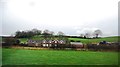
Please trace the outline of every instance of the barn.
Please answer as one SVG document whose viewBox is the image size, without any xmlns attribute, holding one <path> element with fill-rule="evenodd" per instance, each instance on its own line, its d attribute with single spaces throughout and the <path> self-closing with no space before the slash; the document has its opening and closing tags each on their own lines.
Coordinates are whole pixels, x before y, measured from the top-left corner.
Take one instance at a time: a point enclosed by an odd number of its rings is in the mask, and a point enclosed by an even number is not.
<svg viewBox="0 0 120 67">
<path fill-rule="evenodd" d="M 72 47 L 73 48 L 79 50 L 79 49 L 83 49 L 84 48 L 84 44 L 80 42 L 70 42 L 70 43 Z"/>
<path fill-rule="evenodd" d="M 28 46 L 33 47 L 41 47 L 42 45 L 41 46 L 42 42 L 41 40 L 28 40 L 27 42 Z"/>
</svg>

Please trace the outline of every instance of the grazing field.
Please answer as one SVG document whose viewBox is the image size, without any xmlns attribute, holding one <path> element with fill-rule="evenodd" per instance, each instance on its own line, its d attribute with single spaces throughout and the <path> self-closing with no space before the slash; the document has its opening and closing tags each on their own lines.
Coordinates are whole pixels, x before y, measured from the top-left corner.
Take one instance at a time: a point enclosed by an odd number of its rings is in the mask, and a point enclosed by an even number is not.
<svg viewBox="0 0 120 67">
<path fill-rule="evenodd" d="M 77 51 L 65 50 L 67 51 L 63 50 L 33 50 L 19 49 L 7 48 L 3 48 L 2 52 L 3 54 L 2 53 L 3 58 L 2 56 L 3 62 L 2 61 L 3 65 L 117 65 L 118 63 L 118 53 L 116 52 L 101 52 L 85 51 Z"/>
<path fill-rule="evenodd" d="M 80 41 L 85 44 L 93 43 L 97 43 L 102 41 L 113 42 L 118 42 L 118 38 L 120 38 L 120 37 L 116 37 L 118 36 L 114 37 L 107 37 L 95 39 L 87 39 L 75 38 L 69 38 L 69 40 Z"/>
</svg>

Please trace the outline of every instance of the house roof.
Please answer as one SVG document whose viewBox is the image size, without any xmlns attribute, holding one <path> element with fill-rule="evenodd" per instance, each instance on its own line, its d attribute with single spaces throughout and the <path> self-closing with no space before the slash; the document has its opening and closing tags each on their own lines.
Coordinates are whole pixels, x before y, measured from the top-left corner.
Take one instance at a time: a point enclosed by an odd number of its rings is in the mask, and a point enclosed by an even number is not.
<svg viewBox="0 0 120 67">
<path fill-rule="evenodd" d="M 65 44 L 66 43 L 65 40 L 28 40 L 28 43 L 56 43 Z"/>
</svg>

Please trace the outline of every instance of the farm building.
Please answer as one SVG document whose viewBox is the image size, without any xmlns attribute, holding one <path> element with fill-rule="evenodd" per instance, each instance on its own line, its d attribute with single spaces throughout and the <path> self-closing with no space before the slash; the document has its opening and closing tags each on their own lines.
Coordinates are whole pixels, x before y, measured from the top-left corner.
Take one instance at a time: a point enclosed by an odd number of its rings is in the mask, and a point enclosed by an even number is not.
<svg viewBox="0 0 120 67">
<path fill-rule="evenodd" d="M 28 46 L 32 46 L 41 47 L 49 47 L 63 45 L 61 44 L 66 44 L 65 41 L 66 40 L 28 40 L 27 42 Z"/>
<path fill-rule="evenodd" d="M 80 42 L 70 42 L 70 43 L 73 48 L 80 49 L 84 48 L 84 44 Z"/>
<path fill-rule="evenodd" d="M 28 46 L 35 47 L 33 46 L 41 47 L 42 45 L 41 46 L 42 41 L 40 40 L 28 40 L 27 42 Z"/>
</svg>

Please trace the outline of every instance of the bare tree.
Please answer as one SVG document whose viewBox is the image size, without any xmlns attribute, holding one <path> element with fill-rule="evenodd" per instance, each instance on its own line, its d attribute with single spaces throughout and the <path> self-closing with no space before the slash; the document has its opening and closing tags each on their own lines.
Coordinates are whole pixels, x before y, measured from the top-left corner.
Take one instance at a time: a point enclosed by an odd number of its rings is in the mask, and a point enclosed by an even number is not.
<svg viewBox="0 0 120 67">
<path fill-rule="evenodd" d="M 48 34 L 49 34 L 49 30 L 46 29 L 42 32 Z"/>
<path fill-rule="evenodd" d="M 57 33 L 59 36 L 63 36 L 64 34 L 64 33 L 60 31 Z"/>
<path fill-rule="evenodd" d="M 50 33 L 49 34 L 50 31 L 46 29 L 45 29 L 42 34 L 43 34 L 45 39 L 49 37 Z"/>
<path fill-rule="evenodd" d="M 99 35 L 102 35 L 102 31 L 98 29 L 99 30 L 95 30 L 93 34 L 93 36 L 94 34 L 97 39 Z"/>
<path fill-rule="evenodd" d="M 80 34 L 80 37 L 84 37 L 84 34 Z"/>
<path fill-rule="evenodd" d="M 86 34 L 84 35 L 86 38 L 90 38 L 90 33 L 86 32 L 88 33 L 84 33 Z"/>
<path fill-rule="evenodd" d="M 63 38 L 64 34 L 64 33 L 60 31 L 57 33 L 57 34 L 59 38 L 60 39 L 64 39 L 64 36 Z"/>
<path fill-rule="evenodd" d="M 53 35 L 55 33 L 53 31 L 49 31 L 49 34 Z"/>
<path fill-rule="evenodd" d="M 49 31 L 50 37 L 51 39 L 54 38 L 54 32 L 53 31 Z"/>
<path fill-rule="evenodd" d="M 32 32 L 36 35 L 40 35 L 41 34 L 41 30 L 35 29 L 36 28 L 32 29 Z"/>
</svg>

